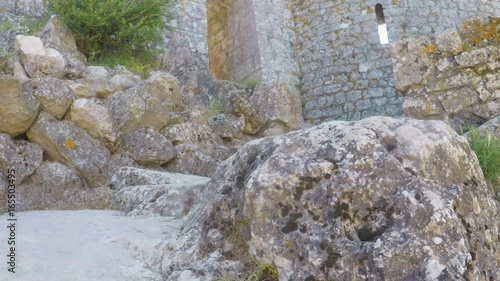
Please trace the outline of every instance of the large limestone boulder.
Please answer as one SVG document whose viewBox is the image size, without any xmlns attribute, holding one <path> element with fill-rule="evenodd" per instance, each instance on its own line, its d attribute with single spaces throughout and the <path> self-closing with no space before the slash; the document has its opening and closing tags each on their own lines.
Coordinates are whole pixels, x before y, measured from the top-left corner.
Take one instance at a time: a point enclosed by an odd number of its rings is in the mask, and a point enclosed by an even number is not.
<svg viewBox="0 0 500 281">
<path fill-rule="evenodd" d="M 34 96 L 40 103 L 40 108 L 49 113 L 57 119 L 61 119 L 75 99 L 75 98 L 70 88 L 67 84 L 65 80 L 63 80 L 52 78 L 37 78 L 29 80 L 23 84 L 24 91 Z"/>
<path fill-rule="evenodd" d="M 151 127 L 158 131 L 167 125 L 173 114 L 181 110 L 181 101 L 178 89 L 177 80 L 169 74 L 160 73 L 156 73 L 143 82 L 139 85 L 121 92 L 116 92 L 110 96 L 107 103 L 113 117 L 119 129 L 124 132 L 129 132 L 142 127 Z"/>
<path fill-rule="evenodd" d="M 161 165 L 166 163 L 173 159 L 176 155 L 176 152 L 171 142 L 164 136 L 150 127 L 144 127 L 124 135 L 120 149 L 126 155 L 130 157 L 138 163 L 144 165 Z"/>
<path fill-rule="evenodd" d="M 9 171 L 13 171 L 15 178 L 14 184 L 19 185 L 27 176 L 31 175 L 42 162 L 43 150 L 39 145 L 22 140 L 12 140 L 9 135 L 0 133 L 0 170 L 2 170 L 4 174 L 9 174 Z"/>
<path fill-rule="evenodd" d="M 78 172 L 87 182 L 91 187 L 106 182 L 103 174 L 109 161 L 110 153 L 99 141 L 91 137 L 85 130 L 75 126 L 71 121 L 59 121 L 47 113 L 42 111 L 33 125 L 27 133 L 29 140 L 42 146 L 50 159 L 61 163 Z"/>
<path fill-rule="evenodd" d="M 186 214 L 197 200 L 203 188 L 211 179 L 197 176 L 138 169 L 128 167 L 119 169 L 112 178 L 112 182 L 116 182 L 120 186 L 119 191 L 115 193 L 114 198 L 122 211 L 128 212 L 129 215 L 138 215 L 157 214 L 164 216 L 180 217 Z"/>
<path fill-rule="evenodd" d="M 61 78 L 65 75 L 65 61 L 62 55 L 57 51 L 51 48 L 45 48 L 38 37 L 31 36 L 17 35 L 15 39 L 15 47 L 27 74 L 32 78 L 42 78 L 46 77 Z"/>
<path fill-rule="evenodd" d="M 5 76 L 0 76 L 0 87 L 1 91 L 0 106 L 0 131 L 8 134 L 14 137 L 27 131 L 27 130 L 35 120 L 38 113 L 40 104 L 34 96 L 22 90 L 22 86 L 20 81 L 11 77 Z"/>
<path fill-rule="evenodd" d="M 222 256 L 228 259 L 240 259 L 246 256 L 255 256 L 258 261 L 277 265 L 281 280 L 402 280 L 500 280 L 499 236 L 499 205 L 484 179 L 477 160 L 466 139 L 458 135 L 442 121 L 426 121 L 373 117 L 356 122 L 333 121 L 301 131 L 254 141 L 247 144 L 238 152 L 219 166 L 211 182 L 200 196 L 201 200 L 187 217 L 183 233 L 177 241 L 170 241 L 165 253 L 162 267 L 167 276 L 178 270 L 199 266 L 206 260 L 200 259 L 200 255 L 207 257 Z M 191 269 L 193 276 L 201 276 Z"/>
<path fill-rule="evenodd" d="M 84 192 L 84 182 L 74 171 L 62 164 L 57 162 L 45 162 L 37 168 L 34 174 L 17 189 L 17 195 L 20 200 L 18 206 L 16 206 L 18 211 L 24 211 L 34 209 L 46 209 L 63 208 L 69 205 L 74 204 L 74 200 L 79 194 Z"/>
<path fill-rule="evenodd" d="M 120 135 L 120 134 L 113 122 L 109 109 L 105 106 L 103 102 L 98 99 L 92 98 L 93 99 L 82 98 L 74 101 L 69 110 L 65 118 L 73 122 L 77 126 L 86 130 L 89 135 L 97 139 L 111 151 L 115 151 L 117 147 Z"/>
</svg>

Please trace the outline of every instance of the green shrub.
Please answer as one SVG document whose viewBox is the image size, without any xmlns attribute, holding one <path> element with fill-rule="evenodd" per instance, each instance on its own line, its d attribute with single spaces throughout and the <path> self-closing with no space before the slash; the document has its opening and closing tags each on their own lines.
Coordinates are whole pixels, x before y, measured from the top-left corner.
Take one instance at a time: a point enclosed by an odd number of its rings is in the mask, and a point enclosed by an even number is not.
<svg viewBox="0 0 500 281">
<path fill-rule="evenodd" d="M 128 62 L 133 61 L 133 64 L 155 61 L 157 53 L 156 48 L 162 41 L 162 29 L 167 28 L 166 22 L 172 18 L 169 9 L 170 0 L 64 0 L 49 0 L 49 6 L 72 31 L 78 48 L 91 62 L 102 60 L 112 61 L 117 63 L 126 58 Z"/>
<path fill-rule="evenodd" d="M 485 178 L 491 182 L 495 182 L 500 175 L 500 137 L 495 137 L 490 134 L 486 134 L 484 135 L 480 134 L 475 130 L 470 130 L 468 134 L 469 142 L 472 149 L 476 154 L 478 159 Z"/>
</svg>

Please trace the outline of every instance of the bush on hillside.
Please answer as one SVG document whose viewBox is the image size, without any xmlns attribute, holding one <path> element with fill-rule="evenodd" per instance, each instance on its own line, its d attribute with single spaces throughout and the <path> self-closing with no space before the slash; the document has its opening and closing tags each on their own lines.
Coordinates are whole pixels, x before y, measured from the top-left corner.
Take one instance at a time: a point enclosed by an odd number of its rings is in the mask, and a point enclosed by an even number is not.
<svg viewBox="0 0 500 281">
<path fill-rule="evenodd" d="M 73 33 L 79 50 L 86 56 L 89 61 L 110 61 L 129 60 L 136 57 L 142 61 L 153 60 L 156 54 L 156 48 L 162 40 L 162 29 L 166 28 L 166 22 L 172 18 L 169 9 L 170 0 L 49 0 L 50 7 L 70 29 Z"/>
</svg>

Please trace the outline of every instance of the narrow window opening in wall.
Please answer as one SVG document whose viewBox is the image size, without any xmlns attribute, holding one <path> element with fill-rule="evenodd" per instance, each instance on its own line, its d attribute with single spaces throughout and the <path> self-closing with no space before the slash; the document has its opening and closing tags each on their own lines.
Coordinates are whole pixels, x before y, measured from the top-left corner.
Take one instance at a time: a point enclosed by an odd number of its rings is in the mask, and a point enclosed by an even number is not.
<svg viewBox="0 0 500 281">
<path fill-rule="evenodd" d="M 375 5 L 375 11 L 377 19 L 378 26 L 378 30 L 380 42 L 381 44 L 385 44 L 389 43 L 387 28 L 385 21 L 382 5 L 378 3 L 378 4 Z"/>
</svg>

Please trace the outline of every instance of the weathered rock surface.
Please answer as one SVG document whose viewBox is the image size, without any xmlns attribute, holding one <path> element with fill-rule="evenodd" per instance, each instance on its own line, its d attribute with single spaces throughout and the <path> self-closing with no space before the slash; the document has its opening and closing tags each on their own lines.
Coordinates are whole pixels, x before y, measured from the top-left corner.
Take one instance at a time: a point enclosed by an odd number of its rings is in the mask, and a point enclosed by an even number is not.
<svg viewBox="0 0 500 281">
<path fill-rule="evenodd" d="M 2 94 L 0 100 L 0 125 L 0 131 L 8 134 L 14 137 L 27 131 L 36 118 L 38 113 L 40 104 L 36 99 L 36 98 L 28 93 L 22 91 L 22 86 L 19 80 L 6 76 L 0 76 L 0 89 L 2 89 Z"/>
<path fill-rule="evenodd" d="M 69 83 L 69 87 L 70 87 L 75 97 L 80 98 L 89 98 L 94 97 L 96 96 L 95 92 L 86 85 L 81 83 Z"/>
<path fill-rule="evenodd" d="M 9 135 L 0 133 L 0 168 L 5 174 L 9 174 L 8 171 L 15 171 L 10 173 L 14 174 L 15 178 L 14 184 L 19 185 L 27 176 L 31 175 L 42 162 L 43 150 L 39 145 L 22 140 L 12 140 Z"/>
<path fill-rule="evenodd" d="M 500 22 L 500 18 L 486 18 L 464 22 L 459 29 L 452 29 L 436 34 L 432 37 L 424 37 L 416 39 L 408 39 L 392 44 L 392 54 L 396 88 L 405 96 L 403 107 L 405 116 L 421 119 L 438 119 L 447 121 L 458 133 L 469 125 L 477 126 L 496 116 L 500 113 L 500 62 L 500 55 L 499 38 L 495 35 Z"/>
<path fill-rule="evenodd" d="M 89 185 L 93 186 L 100 183 L 104 183 L 106 180 L 103 175 L 109 161 L 110 153 L 106 148 L 101 145 L 99 141 L 91 137 L 85 130 L 75 126 L 71 121 L 58 121 L 47 113 L 42 111 L 33 125 L 27 133 L 29 140 L 42 146 L 50 159 L 62 163 L 78 172 L 86 180 Z"/>
<path fill-rule="evenodd" d="M 187 218 L 180 240 L 170 241 L 164 256 L 163 269 L 166 275 L 200 265 L 205 261 L 216 256 L 234 259 L 242 258 L 242 243 L 248 245 L 248 252 L 262 262 L 275 264 L 279 270 L 281 280 L 495 280 L 500 278 L 499 238 L 497 234 L 499 206 L 483 177 L 477 161 L 465 138 L 459 136 L 443 122 L 374 117 L 355 122 L 332 121 L 309 129 L 280 136 L 252 141 L 219 166 L 211 182 Z M 195 271 L 191 270 L 192 276 L 201 277 Z"/>
<path fill-rule="evenodd" d="M 42 78 L 46 77 L 61 78 L 65 75 L 65 62 L 63 56 L 57 51 L 51 48 L 45 48 L 38 37 L 19 35 L 15 39 L 15 48 L 28 75 L 32 78 Z"/>
<path fill-rule="evenodd" d="M 15 210 L 20 211 L 34 209 L 52 209 L 57 208 L 59 209 L 70 206 L 76 209 L 75 198 L 80 197 L 84 190 L 85 185 L 83 180 L 74 171 L 62 164 L 57 162 L 45 162 L 37 168 L 35 172 L 30 178 L 17 188 L 16 193 L 19 200 Z"/>
<path fill-rule="evenodd" d="M 75 98 L 71 90 L 64 80 L 52 78 L 37 78 L 29 80 L 23 84 L 24 91 L 34 96 L 40 103 L 40 108 L 49 113 L 57 119 L 61 119 L 65 114 L 67 110 L 73 102 Z"/>
<path fill-rule="evenodd" d="M 127 89 L 133 87 L 137 85 L 141 82 L 141 80 L 140 76 L 134 74 L 126 69 L 125 67 L 118 65 L 113 70 L 111 74 L 112 76 L 109 81 L 112 87 L 114 92 L 126 90 Z"/>
<path fill-rule="evenodd" d="M 90 99 L 82 98 L 74 101 L 69 110 L 66 116 L 67 120 L 73 121 L 76 126 L 86 130 L 89 135 L 97 139 L 111 151 L 115 151 L 118 144 L 120 134 L 114 125 L 113 120 L 109 111 L 102 101 L 94 98 Z"/>
<path fill-rule="evenodd" d="M 117 170 L 123 167 L 143 168 L 143 166 L 139 164 L 131 158 L 128 156 L 118 152 L 111 155 L 109 163 L 107 168 L 105 174 L 106 179 L 109 181 L 114 174 L 115 174 Z"/>
<path fill-rule="evenodd" d="M 200 151 L 200 146 L 187 144 L 181 144 L 175 146 L 176 156 L 173 160 L 167 163 L 164 167 L 168 170 L 173 172 L 191 174 L 202 176 L 210 177 L 212 176 L 221 160 L 213 157 L 204 153 Z"/>
<path fill-rule="evenodd" d="M 214 117 L 213 117 L 208 120 L 207 124 L 210 128 L 212 132 L 222 138 L 222 139 L 230 141 L 235 138 L 240 138 L 242 135 L 242 129 L 244 125 L 244 116 L 237 117 L 237 116 L 230 114 L 220 114 Z"/>
<path fill-rule="evenodd" d="M 156 73 L 139 85 L 124 91 L 115 93 L 110 96 L 108 100 L 108 105 L 111 111 L 113 117 L 119 129 L 124 132 L 129 132 L 142 127 L 151 127 L 158 131 L 167 125 L 173 113 L 181 110 L 181 103 L 176 79 L 172 76 L 168 74 Z"/>
<path fill-rule="evenodd" d="M 118 192 L 114 196 L 115 200 L 119 205 L 121 210 L 126 212 L 130 215 L 145 215 L 157 214 L 164 216 L 181 217 L 188 213 L 194 203 L 198 201 L 198 197 L 204 186 L 211 180 L 209 178 L 173 173 L 157 172 L 127 167 L 118 170 L 111 180 L 120 187 Z M 135 180 L 126 180 L 134 177 L 138 178 Z"/>
<path fill-rule="evenodd" d="M 99 98 L 105 99 L 109 97 L 115 91 L 109 81 L 110 75 L 109 71 L 105 67 L 101 66 L 88 66 L 83 70 L 81 79 L 77 80 L 77 82 L 86 85 L 90 90 L 93 93 Z"/>
<path fill-rule="evenodd" d="M 211 131 L 209 126 L 191 123 L 182 123 L 175 125 L 166 127 L 159 132 L 173 143 L 177 152 L 177 157 L 166 165 L 166 168 L 174 172 L 186 173 L 204 176 L 211 176 L 220 161 L 226 159 L 229 155 L 229 149 L 222 145 L 222 140 Z"/>
<path fill-rule="evenodd" d="M 278 122 L 283 124 L 291 130 L 300 128 L 303 122 L 301 101 L 299 92 L 285 83 L 262 83 L 257 85 L 251 98 L 252 107 L 257 110 L 257 114 L 264 117 L 269 122 Z"/>
<path fill-rule="evenodd" d="M 60 19 L 53 15 L 49 20 L 44 28 L 39 32 L 39 36 L 43 43 L 46 48 L 52 48 L 58 51 L 63 54 L 65 53 L 69 54 L 73 57 L 80 61 L 87 61 L 84 55 L 78 51 L 75 41 L 74 37 L 70 30 Z"/>
<path fill-rule="evenodd" d="M 61 190 L 73 188 L 84 188 L 84 183 L 80 178 L 74 171 L 60 163 L 56 162 L 44 162 L 36 171 L 36 172 L 32 178 L 33 182 L 37 183 L 38 186 L 55 191 L 54 189 L 59 189 Z"/>
<path fill-rule="evenodd" d="M 247 134 L 252 135 L 256 134 L 265 124 L 267 120 L 266 120 L 265 116 L 261 116 L 254 107 L 252 103 L 250 98 L 246 92 L 242 90 L 236 90 L 232 91 L 229 91 L 225 98 L 224 111 L 238 116 L 244 116 L 245 123 L 243 129 L 243 133 Z"/>
<path fill-rule="evenodd" d="M 173 159 L 176 155 L 175 149 L 171 142 L 160 133 L 149 127 L 144 127 L 124 135 L 120 149 L 127 155 L 137 162 L 143 165 L 161 165 L 166 163 Z"/>
<path fill-rule="evenodd" d="M 481 127 L 476 128 L 479 133 L 484 135 L 489 134 L 496 137 L 500 137 L 500 115 L 498 115 L 498 116 L 492 119 L 480 126 Z"/>
<path fill-rule="evenodd" d="M 65 61 L 65 72 L 64 77 L 68 79 L 76 79 L 80 78 L 82 73 L 85 69 L 85 64 L 80 60 L 72 55 L 68 53 L 62 53 L 63 57 Z"/>
</svg>

